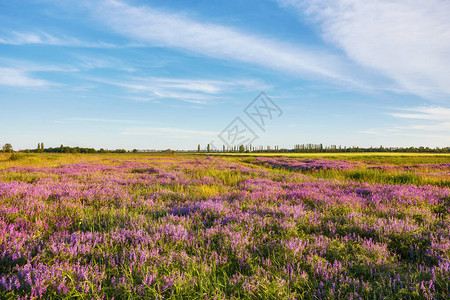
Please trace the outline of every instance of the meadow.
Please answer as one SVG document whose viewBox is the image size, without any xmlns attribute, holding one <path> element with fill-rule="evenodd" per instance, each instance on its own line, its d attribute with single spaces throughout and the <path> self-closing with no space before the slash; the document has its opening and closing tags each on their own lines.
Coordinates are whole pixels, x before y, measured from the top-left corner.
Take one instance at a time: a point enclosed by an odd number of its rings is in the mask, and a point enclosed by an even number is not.
<svg viewBox="0 0 450 300">
<path fill-rule="evenodd" d="M 359 299 L 449 299 L 450 292 L 450 155 L 369 153 L 357 154 L 232 155 L 226 154 L 22 154 L 11 161 L 9 154 L 0 154 L 0 299 L 7 299 Z"/>
</svg>

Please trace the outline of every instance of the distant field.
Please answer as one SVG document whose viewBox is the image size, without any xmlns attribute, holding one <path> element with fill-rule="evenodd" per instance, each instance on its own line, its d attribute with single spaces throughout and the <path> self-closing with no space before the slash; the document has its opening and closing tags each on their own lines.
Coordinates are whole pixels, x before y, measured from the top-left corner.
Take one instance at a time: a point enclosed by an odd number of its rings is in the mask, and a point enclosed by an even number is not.
<svg viewBox="0 0 450 300">
<path fill-rule="evenodd" d="M 38 154 L 34 153 L 30 154 L 21 154 L 21 159 L 14 161 L 9 160 L 10 154 L 4 153 L 0 153 L 0 168 L 8 168 L 14 166 L 55 166 L 66 163 L 75 163 L 85 161 L 96 161 L 108 158 L 136 158 L 160 156 L 215 156 L 235 158 L 262 156 L 260 157 L 274 157 L 336 159 L 343 160 L 372 161 L 383 163 L 398 164 L 413 164 L 436 163 L 450 163 L 450 154 L 411 153 L 316 153 L 198 153 L 195 152 L 191 153 L 177 153 L 173 154 L 155 153 L 137 153 L 115 154 L 68 154 L 46 153 Z"/>
<path fill-rule="evenodd" d="M 62 154 L 56 153 L 31 153 L 27 154 L 23 153 L 18 154 L 20 158 L 14 161 L 9 160 L 11 154 L 4 153 L 0 153 L 0 169 L 8 168 L 16 166 L 25 167 L 53 167 L 65 164 L 100 161 L 104 160 L 115 159 L 134 158 L 145 157 L 164 156 L 164 154 L 158 153 L 136 153 L 104 154 L 72 154 L 66 153 Z M 172 153 L 167 155 L 173 155 Z"/>
<path fill-rule="evenodd" d="M 310 299 L 450 299 L 450 155 L 372 153 L 263 155 L 173 154 L 140 153 L 134 154 L 24 154 L 11 161 L 8 154 L 0 154 L 0 299 Z"/>
<path fill-rule="evenodd" d="M 248 156 L 283 157 L 298 158 L 313 158 L 338 159 L 368 161 L 375 161 L 380 162 L 401 164 L 402 163 L 408 164 L 409 163 L 450 163 L 450 154 L 417 153 L 399 153 L 382 152 L 378 153 L 208 153 L 210 154 L 202 153 L 198 155 L 230 156 L 238 156 L 236 157 Z"/>
</svg>

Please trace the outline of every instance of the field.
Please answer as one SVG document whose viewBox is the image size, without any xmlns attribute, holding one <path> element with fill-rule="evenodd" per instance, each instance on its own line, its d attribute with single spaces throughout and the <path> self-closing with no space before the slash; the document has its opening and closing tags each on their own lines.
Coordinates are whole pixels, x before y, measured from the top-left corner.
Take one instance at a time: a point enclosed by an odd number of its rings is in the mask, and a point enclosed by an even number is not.
<svg viewBox="0 0 450 300">
<path fill-rule="evenodd" d="M 450 299 L 450 155 L 396 154 L 261 155 L 203 155 L 202 154 L 23 154 L 12 162 L 7 154 L 0 154 L 0 299 L 57 299 L 70 298 L 93 299 L 380 299 Z"/>
</svg>

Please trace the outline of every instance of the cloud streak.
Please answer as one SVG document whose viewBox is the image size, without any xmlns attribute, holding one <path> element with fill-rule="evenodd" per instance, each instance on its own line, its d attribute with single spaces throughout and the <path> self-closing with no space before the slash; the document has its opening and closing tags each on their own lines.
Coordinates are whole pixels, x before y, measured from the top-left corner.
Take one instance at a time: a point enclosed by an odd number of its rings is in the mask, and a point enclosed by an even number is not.
<svg viewBox="0 0 450 300">
<path fill-rule="evenodd" d="M 394 117 L 401 118 L 411 119 L 426 120 L 437 120 L 435 121 L 444 120 L 450 120 L 450 108 L 447 108 L 436 106 L 429 107 L 423 106 L 419 107 L 407 108 L 401 109 L 405 112 L 397 113 L 391 113 L 390 115 Z"/>
<path fill-rule="evenodd" d="M 0 67 L 0 85 L 6 86 L 17 87 L 25 87 L 36 88 L 45 87 L 51 85 L 51 83 L 45 80 L 33 78 L 25 71 L 20 69 Z"/>
<path fill-rule="evenodd" d="M 13 45 L 43 45 L 60 46 L 75 47 L 98 48 L 113 48 L 118 47 L 112 44 L 103 42 L 90 42 L 82 41 L 78 39 L 73 37 L 63 36 L 58 36 L 52 35 L 42 31 L 32 32 L 23 32 L 13 31 L 0 38 L 0 44 Z"/>
<path fill-rule="evenodd" d="M 182 128 L 160 127 L 139 127 L 135 128 L 123 129 L 121 132 L 122 135 L 141 135 L 146 136 L 161 135 L 165 136 L 170 135 L 170 136 L 174 135 L 179 138 L 195 138 L 198 136 L 208 137 L 217 136 L 220 132 L 210 131 L 198 130 L 194 130 Z"/>
<path fill-rule="evenodd" d="M 120 81 L 109 80 L 96 78 L 91 78 L 90 80 L 99 82 L 124 88 L 130 92 L 140 96 L 136 97 L 131 97 L 137 101 L 154 101 L 160 99 L 176 99 L 187 102 L 199 104 L 205 104 L 217 99 L 228 93 L 234 93 L 246 91 L 258 91 L 270 89 L 270 86 L 257 80 L 247 79 L 213 80 L 203 79 L 170 78 L 160 77 L 131 77 Z"/>
<path fill-rule="evenodd" d="M 381 0 L 375 1 L 343 0 L 277 0 L 281 5 L 290 9 L 295 8 L 301 16 L 308 16 L 320 26 L 324 39 L 343 51 L 349 58 L 358 64 L 395 81 L 400 90 L 431 99 L 447 99 L 450 94 L 450 21 L 450 2 L 439 0 L 424 1 L 420 0 L 400 1 Z"/>
<path fill-rule="evenodd" d="M 111 0 L 104 0 L 93 4 L 88 2 L 84 4 L 89 10 L 94 18 L 117 33 L 139 43 L 154 46 L 175 48 L 220 59 L 230 60 L 248 63 L 312 79 L 321 79 L 355 85 L 362 85 L 348 74 L 351 68 L 342 58 L 324 50 L 292 44 L 281 41 L 243 32 L 233 28 L 207 23 L 203 23 L 179 14 L 157 10 L 147 6 L 135 7 L 119 1 Z"/>
<path fill-rule="evenodd" d="M 448 108 L 437 106 L 418 106 L 420 107 L 403 108 L 398 110 L 402 112 L 395 112 L 388 114 L 396 118 L 409 120 L 410 124 L 406 126 L 403 125 L 396 128 L 403 132 L 427 132 L 427 134 L 440 132 L 446 134 L 441 138 L 450 141 L 450 108 Z"/>
<path fill-rule="evenodd" d="M 111 123 L 126 124 L 149 123 L 136 120 L 132 120 L 116 119 L 111 119 L 93 118 L 70 118 L 67 120 L 72 121 L 90 122 L 101 123 Z"/>
</svg>

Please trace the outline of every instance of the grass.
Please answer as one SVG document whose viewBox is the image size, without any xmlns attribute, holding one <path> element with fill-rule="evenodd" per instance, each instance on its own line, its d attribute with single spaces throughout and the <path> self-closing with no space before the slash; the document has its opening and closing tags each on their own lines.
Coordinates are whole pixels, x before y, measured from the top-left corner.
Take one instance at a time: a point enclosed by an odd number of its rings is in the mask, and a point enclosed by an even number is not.
<svg viewBox="0 0 450 300">
<path fill-rule="evenodd" d="M 151 153 L 123 153 L 113 154 L 115 153 L 102 154 L 98 153 L 94 154 L 72 154 L 66 153 L 62 154 L 56 153 L 19 153 L 19 159 L 14 160 L 10 160 L 11 154 L 7 153 L 0 153 L 0 169 L 7 169 L 13 167 L 55 167 L 67 164 L 71 164 L 87 162 L 99 162 L 108 164 L 109 163 L 114 164 L 114 160 L 133 159 L 157 157 L 165 157 L 169 158 L 177 154 Z"/>
<path fill-rule="evenodd" d="M 332 169 L 324 170 L 302 171 L 301 173 L 310 177 L 347 181 L 365 182 L 372 184 L 411 184 L 420 186 L 429 185 L 433 185 L 441 187 L 450 187 L 450 174 L 433 175 L 433 169 L 426 169 L 419 172 L 412 170 L 383 170 L 369 169 L 368 166 L 358 167 L 354 169 L 344 170 L 338 170 Z M 372 155 L 363 153 L 356 156 L 347 153 L 330 155 L 326 154 L 298 155 L 288 155 L 283 157 L 303 159 L 304 158 L 337 159 L 354 160 L 362 162 L 376 162 L 380 164 L 399 166 L 405 167 L 418 164 L 437 164 L 450 163 L 450 155 L 439 154 L 433 155 L 411 154 L 396 156 L 391 153 L 380 153 L 380 155 Z M 237 156 L 242 163 L 254 164 L 254 156 Z M 283 173 L 292 174 L 298 173 L 298 171 L 290 171 L 283 168 L 274 168 L 273 170 Z M 279 156 L 267 155 L 270 157 L 277 157 Z M 234 156 L 228 156 L 232 160 Z"/>
<path fill-rule="evenodd" d="M 350 298 L 375 299 L 421 298 L 426 293 L 432 298 L 445 299 L 449 288 L 449 275 L 445 263 L 449 258 L 448 247 L 449 201 L 446 190 L 434 187 L 416 188 L 432 178 L 410 172 L 365 169 L 313 171 L 298 172 L 255 165 L 252 156 L 216 156 L 212 159 L 194 154 L 27 154 L 12 162 L 7 155 L 0 155 L 0 168 L 21 167 L 53 167 L 73 163 L 84 163 L 60 172 L 51 168 L 22 171 L 13 169 L 0 172 L 2 192 L 0 196 L 0 228 L 6 234 L 0 235 L 0 251 L 5 259 L 0 259 L 0 299 L 13 299 L 34 293 L 46 299 L 140 299 L 233 299 L 320 299 Z M 434 156 L 411 156 L 400 164 L 436 163 Z M 379 190 L 369 183 L 397 184 Z M 21 287 L 17 288 L 1 281 L 3 277 Z M 423 189 L 432 189 L 433 196 L 424 196 Z M 368 185 L 350 184 L 346 181 L 364 182 Z M 380 155 L 398 162 L 404 159 Z"/>
<path fill-rule="evenodd" d="M 68 164 L 87 162 L 94 162 L 114 165 L 125 159 L 142 159 L 156 157 L 170 159 L 174 157 L 188 157 L 192 158 L 208 156 L 218 157 L 229 162 L 243 164 L 252 168 L 263 168 L 252 164 L 254 156 L 270 157 L 338 159 L 407 166 L 417 164 L 435 164 L 450 163 L 450 154 L 408 153 L 281 153 L 213 153 L 206 154 L 202 153 L 177 153 L 173 154 L 159 153 L 137 153 L 115 154 L 66 154 L 44 153 L 18 154 L 17 159 L 11 160 L 9 153 L 0 153 L 0 169 L 7 169 L 13 167 L 55 167 Z M 418 174 L 412 171 L 404 171 L 400 172 L 375 170 L 364 168 L 358 168 L 354 170 L 322 170 L 302 173 L 311 177 L 348 181 L 352 181 L 383 184 L 402 184 L 425 185 L 434 185 L 442 187 L 450 187 L 450 176 L 431 176 L 426 173 Z M 190 171 L 190 175 L 199 178 L 204 176 L 218 179 L 224 185 L 233 186 L 248 178 L 239 172 L 231 170 L 218 170 L 214 168 L 201 168 Z M 33 180 L 32 176 L 15 174 L 10 174 L 2 179 L 9 181 L 14 180 L 15 176 L 21 177 L 28 176 L 28 181 Z M 271 171 L 286 175 L 296 173 L 283 169 L 272 169 Z M 208 192 L 204 190 L 203 195 L 212 195 L 216 192 Z"/>
<path fill-rule="evenodd" d="M 210 154 L 202 153 L 193 153 L 196 155 L 205 155 L 225 157 L 254 157 L 258 156 L 269 157 L 278 157 L 301 158 L 307 158 L 340 159 L 360 161 L 373 161 L 381 163 L 402 164 L 412 164 L 435 163 L 450 163 L 450 154 L 444 153 L 402 153 L 380 152 L 369 153 L 363 152 L 365 153 L 208 153 Z"/>
<path fill-rule="evenodd" d="M 177 153 L 171 154 L 167 153 L 151 153 L 91 154 L 69 154 L 47 153 L 40 153 L 20 154 L 18 160 L 10 160 L 11 154 L 7 153 L 0 153 L 0 169 L 5 169 L 13 167 L 50 167 L 83 162 L 101 161 L 105 159 L 111 160 L 118 159 L 137 159 L 149 157 L 165 157 L 169 158 L 174 156 L 193 157 L 214 156 L 235 161 L 235 159 L 261 156 L 266 157 L 312 158 L 334 159 L 338 159 L 362 161 L 373 161 L 381 163 L 398 164 L 413 164 L 436 163 L 450 163 L 450 154 L 411 153 L 313 153 L 197 153 Z"/>
<path fill-rule="evenodd" d="M 426 174 L 417 174 L 413 172 L 401 172 L 383 171 L 368 169 L 357 169 L 355 170 L 318 170 L 320 171 L 303 172 L 303 174 L 314 177 L 346 181 L 366 182 L 372 184 L 409 184 L 421 186 L 429 185 L 433 185 L 441 187 L 450 187 L 450 176 L 429 176 Z"/>
</svg>

